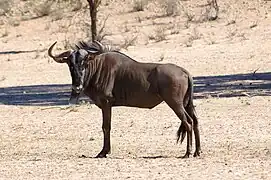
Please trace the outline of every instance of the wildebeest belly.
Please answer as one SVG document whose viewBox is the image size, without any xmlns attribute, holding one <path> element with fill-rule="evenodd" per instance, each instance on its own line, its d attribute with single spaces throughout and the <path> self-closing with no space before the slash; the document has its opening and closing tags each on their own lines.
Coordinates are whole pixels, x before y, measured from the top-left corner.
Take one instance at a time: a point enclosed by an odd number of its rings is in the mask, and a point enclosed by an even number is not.
<svg viewBox="0 0 271 180">
<path fill-rule="evenodd" d="M 136 93 L 130 96 L 125 98 L 119 97 L 115 97 L 114 101 L 113 106 L 127 106 L 131 107 L 148 108 L 152 108 L 156 106 L 162 102 L 162 100 L 160 96 L 156 94 L 152 94 L 144 93 L 143 94 L 139 93 Z"/>
<path fill-rule="evenodd" d="M 114 87 L 113 91 L 114 101 L 113 106 L 126 106 L 144 108 L 152 108 L 156 106 L 162 102 L 162 99 L 150 84 L 146 82 L 137 83 L 130 81 L 132 82 L 127 82 L 124 84 L 118 84 L 118 85 Z"/>
</svg>

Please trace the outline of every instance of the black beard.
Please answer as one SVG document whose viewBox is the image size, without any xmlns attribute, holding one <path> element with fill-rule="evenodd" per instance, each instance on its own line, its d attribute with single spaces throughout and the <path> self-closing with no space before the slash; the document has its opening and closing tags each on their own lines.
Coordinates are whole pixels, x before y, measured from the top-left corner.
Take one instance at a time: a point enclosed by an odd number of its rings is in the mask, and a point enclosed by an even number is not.
<svg viewBox="0 0 271 180">
<path fill-rule="evenodd" d="M 79 93 L 73 90 L 72 91 L 70 96 L 69 103 L 70 105 L 74 105 L 79 103 L 79 97 L 81 93 L 79 91 Z"/>
</svg>

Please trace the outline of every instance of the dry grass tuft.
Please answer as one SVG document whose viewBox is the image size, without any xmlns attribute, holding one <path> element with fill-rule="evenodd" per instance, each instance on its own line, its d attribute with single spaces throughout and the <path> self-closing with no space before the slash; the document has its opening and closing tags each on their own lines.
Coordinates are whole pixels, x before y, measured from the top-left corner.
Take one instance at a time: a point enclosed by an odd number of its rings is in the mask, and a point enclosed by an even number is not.
<svg viewBox="0 0 271 180">
<path fill-rule="evenodd" d="M 0 19 L 0 26 L 4 25 L 5 24 L 4 20 Z"/>
<path fill-rule="evenodd" d="M 216 0 L 209 0 L 207 5 L 205 9 L 204 9 L 200 18 L 198 21 L 198 22 L 213 21 L 217 19 L 218 18 L 219 8 L 219 7 Z"/>
<path fill-rule="evenodd" d="M 193 31 L 191 35 L 192 40 L 196 40 L 201 38 L 201 36 L 199 32 L 196 27 L 193 29 Z"/>
<path fill-rule="evenodd" d="M 231 39 L 235 36 L 237 35 L 238 30 L 235 28 L 231 29 L 230 28 L 226 37 L 227 38 Z"/>
<path fill-rule="evenodd" d="M 1 0 L 0 3 L 0 16 L 6 15 L 10 10 L 10 9 L 12 5 L 11 3 L 13 2 L 9 0 Z"/>
<path fill-rule="evenodd" d="M 133 0 L 132 12 L 144 11 L 144 9 L 147 4 L 147 0 Z"/>
<path fill-rule="evenodd" d="M 179 2 L 175 0 L 163 0 L 161 1 L 160 1 L 162 8 L 165 12 L 165 15 L 168 16 L 175 16 L 180 14 L 179 7 Z"/>
<path fill-rule="evenodd" d="M 160 56 L 158 61 L 160 62 L 164 60 L 165 58 L 165 54 L 163 52 Z"/>
<path fill-rule="evenodd" d="M 187 47 L 192 47 L 193 41 L 197 40 L 201 38 L 201 35 L 197 29 L 198 28 L 194 28 L 192 34 L 191 32 L 188 38 L 184 43 L 186 46 Z"/>
<path fill-rule="evenodd" d="M 3 76 L 0 78 L 0 82 L 6 80 L 6 78 L 7 77 Z"/>
<path fill-rule="evenodd" d="M 20 21 L 15 18 L 10 18 L 8 21 L 9 25 L 14 26 L 15 27 L 20 25 Z"/>
<path fill-rule="evenodd" d="M 254 22 L 249 26 L 251 29 L 257 27 L 258 26 L 258 22 L 256 21 Z"/>
<path fill-rule="evenodd" d="M 60 20 L 64 18 L 64 12 L 63 12 L 59 10 L 58 11 L 54 11 L 51 16 L 52 17 L 52 21 L 56 21 Z"/>
<path fill-rule="evenodd" d="M 78 11 L 82 9 L 83 5 L 84 4 L 80 1 L 82 0 L 73 0 L 71 1 L 72 7 L 72 11 Z"/>
<path fill-rule="evenodd" d="M 136 45 L 135 44 L 135 43 L 137 39 L 137 35 L 136 35 L 132 37 L 127 37 L 124 39 L 124 43 L 120 46 L 121 47 L 119 48 L 126 49 L 130 46 Z"/>
<path fill-rule="evenodd" d="M 194 21 L 193 20 L 195 16 L 196 15 L 186 10 L 184 10 L 184 15 L 187 19 L 187 23 L 188 22 Z"/>
<path fill-rule="evenodd" d="M 160 27 L 162 26 L 158 27 L 157 27 L 154 32 L 155 33 L 148 36 L 149 40 L 154 40 L 155 42 L 159 42 L 165 40 L 166 40 L 166 27 Z"/>
<path fill-rule="evenodd" d="M 51 13 L 52 9 L 53 2 L 49 1 L 45 1 L 45 2 L 39 4 L 34 7 L 34 11 L 38 18 L 39 17 L 47 16 Z"/>
<path fill-rule="evenodd" d="M 179 23 L 180 22 L 178 22 L 175 20 L 168 26 L 168 30 L 170 30 L 170 33 L 171 35 L 178 34 L 180 33 L 181 27 Z"/>
<path fill-rule="evenodd" d="M 217 44 L 218 42 L 217 43 L 214 37 L 212 32 L 211 35 L 210 35 L 203 40 L 209 45 Z"/>
<path fill-rule="evenodd" d="M 192 47 L 193 41 L 190 37 L 187 39 L 188 40 L 184 42 L 185 46 L 188 47 Z"/>
<path fill-rule="evenodd" d="M 63 43 L 64 43 L 63 47 L 64 45 L 64 49 L 71 49 L 72 47 L 72 45 L 70 41 L 66 38 L 65 39 Z"/>
<path fill-rule="evenodd" d="M 1 37 L 6 37 L 10 34 L 9 33 L 6 28 L 3 33 L 2 33 L 0 37 L 3 38 Z"/>
<path fill-rule="evenodd" d="M 124 23 L 124 27 L 123 28 L 124 32 L 129 32 L 128 23 L 126 20 Z"/>
<path fill-rule="evenodd" d="M 142 19 L 139 15 L 135 17 L 136 21 L 140 23 L 142 22 Z"/>
</svg>

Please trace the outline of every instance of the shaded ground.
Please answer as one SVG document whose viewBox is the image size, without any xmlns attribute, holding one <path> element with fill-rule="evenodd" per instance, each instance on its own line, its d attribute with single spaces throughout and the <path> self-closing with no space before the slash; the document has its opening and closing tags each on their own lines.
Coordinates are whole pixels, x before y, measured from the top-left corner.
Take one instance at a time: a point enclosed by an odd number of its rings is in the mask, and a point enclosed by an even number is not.
<svg viewBox="0 0 271 180">
<path fill-rule="evenodd" d="M 265 73 L 241 74 L 228 75 L 214 76 L 202 76 L 194 77 L 195 90 L 195 98 L 207 98 L 211 96 L 216 97 L 226 97 L 249 96 L 271 96 L 271 72 Z M 31 105 L 36 106 L 59 105 L 67 105 L 70 94 L 70 84 L 52 84 L 50 85 L 36 85 L 26 86 L 8 87 L 0 88 L 0 103 L 8 105 Z M 80 100 L 89 101 L 87 97 L 82 97 Z"/>
</svg>

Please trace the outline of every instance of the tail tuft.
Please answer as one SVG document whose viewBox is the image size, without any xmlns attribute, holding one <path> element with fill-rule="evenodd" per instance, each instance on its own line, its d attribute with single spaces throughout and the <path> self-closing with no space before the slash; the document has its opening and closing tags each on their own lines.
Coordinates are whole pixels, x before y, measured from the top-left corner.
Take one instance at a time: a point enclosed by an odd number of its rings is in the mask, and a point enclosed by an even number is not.
<svg viewBox="0 0 271 180">
<path fill-rule="evenodd" d="M 182 143 L 186 135 L 186 130 L 184 125 L 183 124 L 182 122 L 177 132 L 177 144 L 179 141 L 180 140 L 180 143 Z M 181 141 L 180 139 L 181 138 Z"/>
</svg>

